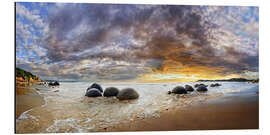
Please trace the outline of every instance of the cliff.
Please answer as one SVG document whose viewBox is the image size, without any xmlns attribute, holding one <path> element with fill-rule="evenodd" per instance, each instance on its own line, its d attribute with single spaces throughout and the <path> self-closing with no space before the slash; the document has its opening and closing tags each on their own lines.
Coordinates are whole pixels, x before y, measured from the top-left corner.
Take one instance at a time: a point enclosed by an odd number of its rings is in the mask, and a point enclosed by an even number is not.
<svg viewBox="0 0 270 135">
<path fill-rule="evenodd" d="M 31 73 L 22 69 L 18 68 L 16 68 L 16 84 L 23 85 L 24 85 L 34 82 L 39 82 L 41 81 L 40 78 L 35 75 L 34 75 Z"/>
</svg>

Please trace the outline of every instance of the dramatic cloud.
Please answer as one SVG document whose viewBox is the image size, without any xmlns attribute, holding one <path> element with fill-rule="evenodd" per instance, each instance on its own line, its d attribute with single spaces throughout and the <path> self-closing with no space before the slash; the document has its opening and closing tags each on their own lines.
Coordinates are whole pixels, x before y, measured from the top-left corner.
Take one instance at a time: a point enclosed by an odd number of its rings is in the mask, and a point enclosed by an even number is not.
<svg viewBox="0 0 270 135">
<path fill-rule="evenodd" d="M 155 5 L 133 5 L 99 4 L 27 3 L 16 3 L 16 62 L 17 66 L 30 70 L 45 78 L 67 79 L 78 80 L 102 80 L 107 81 L 134 80 L 142 80 L 164 75 L 162 78 L 166 76 L 176 78 L 184 78 L 193 79 L 227 77 L 236 76 L 252 78 L 256 78 L 258 71 L 258 43 L 259 38 L 258 31 L 258 7 L 252 7 L 193 6 Z"/>
</svg>

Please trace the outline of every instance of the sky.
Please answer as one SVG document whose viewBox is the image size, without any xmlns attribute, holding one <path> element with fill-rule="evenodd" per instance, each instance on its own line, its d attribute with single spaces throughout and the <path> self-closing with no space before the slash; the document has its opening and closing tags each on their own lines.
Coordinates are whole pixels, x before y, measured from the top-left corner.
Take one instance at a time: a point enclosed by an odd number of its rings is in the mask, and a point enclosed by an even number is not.
<svg viewBox="0 0 270 135">
<path fill-rule="evenodd" d="M 194 81 L 202 79 L 226 79 L 240 77 L 251 79 L 258 79 L 259 70 L 259 7 L 235 6 L 209 6 L 153 5 L 102 4 L 84 3 L 44 3 L 18 2 L 16 5 L 16 67 L 29 71 L 43 79 L 82 81 L 121 82 L 129 81 L 138 82 L 163 82 Z"/>
</svg>

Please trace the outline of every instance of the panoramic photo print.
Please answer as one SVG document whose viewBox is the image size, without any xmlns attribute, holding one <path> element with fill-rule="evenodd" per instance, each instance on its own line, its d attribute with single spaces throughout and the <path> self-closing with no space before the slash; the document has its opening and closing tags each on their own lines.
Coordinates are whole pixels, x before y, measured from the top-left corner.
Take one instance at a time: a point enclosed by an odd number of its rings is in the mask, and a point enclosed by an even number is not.
<svg viewBox="0 0 270 135">
<path fill-rule="evenodd" d="M 259 8 L 252 6 L 162 5 L 124 4 L 68 3 L 15 2 L 15 49 L 16 53 L 15 82 L 15 133 L 76 133 L 99 132 L 148 131 L 206 130 L 243 129 L 259 129 Z"/>
</svg>

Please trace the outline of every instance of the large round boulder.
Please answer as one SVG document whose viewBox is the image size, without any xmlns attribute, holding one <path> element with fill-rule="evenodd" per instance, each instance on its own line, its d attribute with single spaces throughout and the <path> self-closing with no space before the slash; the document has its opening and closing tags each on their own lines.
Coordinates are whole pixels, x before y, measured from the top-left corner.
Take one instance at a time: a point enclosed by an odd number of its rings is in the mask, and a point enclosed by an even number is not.
<svg viewBox="0 0 270 135">
<path fill-rule="evenodd" d="M 197 91 L 201 92 L 205 92 L 208 91 L 207 87 L 203 86 L 199 86 L 197 89 Z"/>
<path fill-rule="evenodd" d="M 101 93 L 103 93 L 103 89 L 102 88 L 99 84 L 95 83 L 93 83 L 87 90 L 88 92 L 88 89 L 94 88 L 98 89 Z"/>
<path fill-rule="evenodd" d="M 120 92 L 119 91 L 117 88 L 113 87 L 108 87 L 110 88 L 106 88 L 103 95 L 105 97 L 118 96 L 116 95 Z"/>
<path fill-rule="evenodd" d="M 85 95 L 85 96 L 90 97 L 97 97 L 102 96 L 102 94 L 99 90 L 95 88 L 90 88 L 92 89 L 88 89 Z"/>
<path fill-rule="evenodd" d="M 187 92 L 185 88 L 181 86 L 179 86 L 175 87 L 172 91 L 172 93 L 177 94 L 187 94 Z"/>
<path fill-rule="evenodd" d="M 117 98 L 120 100 L 128 100 L 135 99 L 139 98 L 139 95 L 134 89 L 130 88 L 124 88 L 126 89 L 122 89 L 117 95 Z"/>
<path fill-rule="evenodd" d="M 194 88 L 193 87 L 189 85 L 185 85 L 186 92 L 187 91 L 194 91 Z"/>
</svg>

